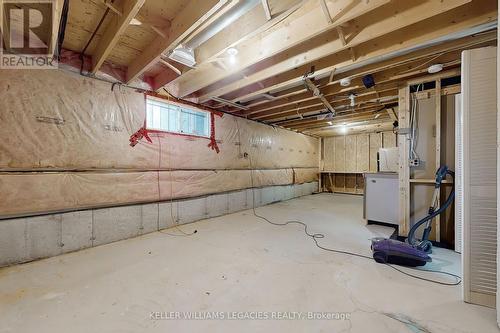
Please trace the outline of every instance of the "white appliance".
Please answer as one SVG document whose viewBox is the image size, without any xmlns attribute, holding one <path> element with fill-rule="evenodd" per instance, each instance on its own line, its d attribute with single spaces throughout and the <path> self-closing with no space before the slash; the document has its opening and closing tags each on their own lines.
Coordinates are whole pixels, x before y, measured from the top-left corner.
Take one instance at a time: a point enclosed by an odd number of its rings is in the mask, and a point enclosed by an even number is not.
<svg viewBox="0 0 500 333">
<path fill-rule="evenodd" d="M 377 222 L 398 225 L 399 221 L 399 179 L 397 173 L 374 173 L 370 174 L 365 174 L 364 207 L 364 218 L 369 222 Z"/>
</svg>

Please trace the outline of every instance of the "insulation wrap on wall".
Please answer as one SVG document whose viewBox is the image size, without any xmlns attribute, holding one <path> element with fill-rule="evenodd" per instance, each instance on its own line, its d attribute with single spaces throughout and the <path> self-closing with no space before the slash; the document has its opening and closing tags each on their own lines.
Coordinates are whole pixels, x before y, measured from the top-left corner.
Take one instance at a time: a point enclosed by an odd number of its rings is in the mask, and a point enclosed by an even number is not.
<svg viewBox="0 0 500 333">
<path fill-rule="evenodd" d="M 190 197 L 252 187 L 249 169 L 254 169 L 253 186 L 283 185 L 317 180 L 318 169 L 318 139 L 228 115 L 216 118 L 216 140 L 221 151 L 218 155 L 207 147 L 209 139 L 163 133 L 152 135 L 153 144 L 142 142 L 133 148 L 129 146 L 129 136 L 143 126 L 145 117 L 145 100 L 143 94 L 118 86 L 113 89 L 108 83 L 57 70 L 0 70 L 0 120 L 2 127 L 0 134 L 0 190 L 5 194 L 0 204 L 0 217 L 143 202 Z"/>
</svg>

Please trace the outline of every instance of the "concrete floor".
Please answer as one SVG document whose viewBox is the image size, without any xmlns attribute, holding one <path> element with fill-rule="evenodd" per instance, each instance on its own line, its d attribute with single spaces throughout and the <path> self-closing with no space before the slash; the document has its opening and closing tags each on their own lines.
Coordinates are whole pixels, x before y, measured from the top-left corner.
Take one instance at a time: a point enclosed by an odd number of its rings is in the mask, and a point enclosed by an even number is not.
<svg viewBox="0 0 500 333">
<path fill-rule="evenodd" d="M 199 230 L 193 237 L 173 237 L 160 232 L 26 264 L 0 269 L 0 332 L 226 332 L 259 332 L 264 331 L 311 332 L 498 332 L 494 310 L 461 302 L 461 286 L 442 286 L 404 276 L 390 268 L 367 260 L 323 251 L 317 248 L 297 224 L 279 228 L 255 218 L 250 210 L 181 226 L 186 231 Z M 259 208 L 257 212 L 277 222 L 289 219 L 299 219 L 309 224 L 311 232 L 323 232 L 326 237 L 318 241 L 324 246 L 369 254 L 370 237 L 389 235 L 393 229 L 377 226 L 366 226 L 362 218 L 362 198 L 358 196 L 322 194 L 303 197 Z M 309 312 L 328 312 L 330 316 L 343 316 L 344 319 L 252 320 L 173 320 L 164 318 L 185 315 L 208 316 L 210 311 L 222 312 L 220 316 L 299 316 L 288 311 L 307 316 Z M 452 251 L 440 250 L 434 256 L 434 268 L 458 272 L 460 256 Z M 157 316 L 164 319 L 151 319 L 152 311 Z M 175 234 L 175 228 L 167 231 Z"/>
</svg>

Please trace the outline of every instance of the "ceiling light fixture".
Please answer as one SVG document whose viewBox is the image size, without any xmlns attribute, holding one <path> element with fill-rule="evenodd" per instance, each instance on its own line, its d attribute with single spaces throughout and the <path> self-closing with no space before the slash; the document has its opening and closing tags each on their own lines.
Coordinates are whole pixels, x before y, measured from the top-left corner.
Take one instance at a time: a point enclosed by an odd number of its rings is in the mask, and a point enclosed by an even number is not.
<svg viewBox="0 0 500 333">
<path fill-rule="evenodd" d="M 429 66 L 427 71 L 431 74 L 437 73 L 443 70 L 443 65 L 441 64 L 434 64 L 430 66 Z"/>
<path fill-rule="evenodd" d="M 142 22 L 135 18 L 133 18 L 130 22 L 129 24 L 131 25 L 138 26 L 142 25 Z"/>
<path fill-rule="evenodd" d="M 234 65 L 236 62 L 236 55 L 238 54 L 238 50 L 236 48 L 232 47 L 231 47 L 227 49 L 226 52 L 227 53 L 229 57 L 228 58 L 230 64 Z"/>
<path fill-rule="evenodd" d="M 174 49 L 169 56 L 170 59 L 189 67 L 194 67 L 196 63 L 195 55 L 193 50 L 189 48 L 184 47 L 180 45 Z"/>
<path fill-rule="evenodd" d="M 237 55 L 238 54 L 238 50 L 236 48 L 232 47 L 231 47 L 226 50 L 226 51 L 229 56 L 233 57 Z"/>
<path fill-rule="evenodd" d="M 347 123 L 343 123 L 341 127 L 340 128 L 341 133 L 346 134 L 348 130 L 348 128 L 346 124 Z"/>
</svg>

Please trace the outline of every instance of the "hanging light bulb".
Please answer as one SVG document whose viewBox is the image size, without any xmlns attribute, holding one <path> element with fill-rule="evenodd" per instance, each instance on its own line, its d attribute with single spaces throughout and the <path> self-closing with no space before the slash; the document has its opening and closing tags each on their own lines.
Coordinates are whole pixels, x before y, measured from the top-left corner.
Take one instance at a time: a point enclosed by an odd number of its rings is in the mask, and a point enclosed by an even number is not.
<svg viewBox="0 0 500 333">
<path fill-rule="evenodd" d="M 348 128 L 346 124 L 344 122 L 340 128 L 341 133 L 346 134 L 348 130 Z"/>
</svg>

